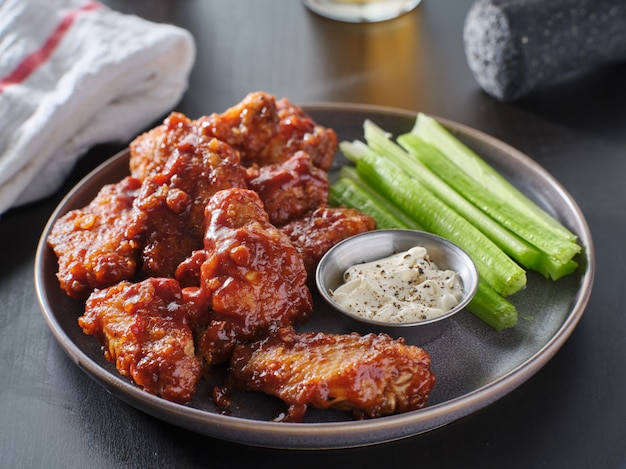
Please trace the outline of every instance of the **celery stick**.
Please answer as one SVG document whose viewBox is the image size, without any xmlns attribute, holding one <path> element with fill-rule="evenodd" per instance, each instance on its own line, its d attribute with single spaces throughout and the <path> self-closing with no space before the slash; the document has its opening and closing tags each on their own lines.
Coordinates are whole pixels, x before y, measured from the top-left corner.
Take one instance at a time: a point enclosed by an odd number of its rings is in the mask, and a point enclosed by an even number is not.
<svg viewBox="0 0 626 469">
<path fill-rule="evenodd" d="M 351 142 L 349 141 L 343 141 L 339 143 L 339 149 L 344 155 L 349 160 L 354 163 L 368 150 L 366 143 L 356 140 Z"/>
<path fill-rule="evenodd" d="M 526 211 L 522 211 L 495 197 L 493 193 L 488 190 L 467 174 L 465 170 L 456 165 L 438 150 L 416 135 L 412 134 L 406 134 L 398 137 L 399 144 L 405 148 L 460 194 L 509 230 L 561 263 L 565 263 L 572 259 L 581 249 L 579 245 L 554 233 L 553 231 L 544 229 L 536 223 L 536 217 Z"/>
<path fill-rule="evenodd" d="M 330 188 L 331 201 L 336 205 L 342 205 L 346 207 L 355 208 L 375 219 L 377 223 L 377 228 L 381 229 L 402 228 L 410 228 L 386 209 L 383 203 L 362 188 L 353 180 L 344 178 L 339 178 Z"/>
<path fill-rule="evenodd" d="M 366 183 L 363 179 L 358 176 L 355 166 L 343 166 L 340 170 L 339 175 L 339 179 L 346 179 L 350 180 L 361 190 L 367 193 L 370 198 L 375 200 L 377 204 L 381 204 L 383 209 L 400 222 L 402 226 L 410 229 L 423 230 L 423 228 L 413 219 L 400 210 L 390 201 Z M 331 194 L 333 190 L 331 185 Z"/>
<path fill-rule="evenodd" d="M 411 178 L 400 168 L 384 158 L 370 152 L 362 156 L 357 162 L 357 173 L 371 186 L 383 194 L 427 230 L 446 238 L 457 244 L 467 252 L 475 263 L 481 277 L 501 295 L 508 296 L 518 291 L 526 285 L 526 272 L 474 226 L 438 199 L 419 182 Z"/>
<path fill-rule="evenodd" d="M 351 179 L 356 182 L 365 185 L 365 183 L 358 175 L 356 171 L 356 166 L 341 166 L 339 173 L 339 178 L 344 178 Z M 369 191 L 375 192 L 370 186 L 366 186 Z"/>
<path fill-rule="evenodd" d="M 579 265 L 576 261 L 572 259 L 564 263 L 561 263 L 553 259 L 547 259 L 544 263 L 545 270 L 540 271 L 544 276 L 553 280 L 557 280 L 572 273 L 577 269 Z"/>
<path fill-rule="evenodd" d="M 433 118 L 422 113 L 419 113 L 411 133 L 434 145 L 453 162 L 497 197 L 508 202 L 519 210 L 532 214 L 535 219 L 535 223 L 540 225 L 558 235 L 562 236 L 571 241 L 576 241 L 577 237 L 555 219 L 516 188 L 483 159 L 458 139 L 443 126 Z"/>
<path fill-rule="evenodd" d="M 517 311 L 514 305 L 502 297 L 484 282 L 479 282 L 477 290 L 475 295 L 468 305 L 467 309 L 497 331 L 513 327 L 517 324 L 518 316 Z"/>
<path fill-rule="evenodd" d="M 371 121 L 367 120 L 364 123 L 364 135 L 369 148 L 382 156 L 388 158 L 427 188 L 437 197 L 470 222 L 497 245 L 507 254 L 527 269 L 541 270 L 542 258 L 540 251 L 524 241 L 480 210 L 441 179 L 418 159 L 408 154 L 406 150 L 391 140 L 388 133 Z M 360 148 L 360 155 L 366 151 Z"/>
</svg>

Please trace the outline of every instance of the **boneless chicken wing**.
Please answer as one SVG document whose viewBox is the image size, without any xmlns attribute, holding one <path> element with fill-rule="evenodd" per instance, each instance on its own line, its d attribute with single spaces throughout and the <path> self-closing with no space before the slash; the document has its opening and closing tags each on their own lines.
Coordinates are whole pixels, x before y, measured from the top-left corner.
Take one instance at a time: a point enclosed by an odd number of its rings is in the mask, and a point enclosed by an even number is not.
<svg viewBox="0 0 626 469">
<path fill-rule="evenodd" d="M 129 167 L 132 175 L 142 181 L 151 174 L 162 171 L 169 158 L 179 146 L 187 144 L 198 145 L 201 141 L 211 139 L 204 136 L 195 121 L 178 112 L 172 112 L 161 124 L 136 137 L 129 145 L 130 155 Z"/>
<path fill-rule="evenodd" d="M 283 162 L 260 167 L 256 166 L 247 169 L 247 186 L 258 194 L 263 202 L 271 223 L 277 226 L 283 225 L 288 222 L 300 218 L 309 212 L 328 202 L 329 186 L 327 173 L 313 165 L 310 157 L 306 152 L 298 151 L 295 155 Z"/>
<path fill-rule="evenodd" d="M 207 309 L 210 315 L 210 324 L 199 340 L 200 351 L 208 363 L 217 363 L 227 360 L 236 344 L 261 336 L 276 328 L 306 320 L 312 309 L 312 298 L 306 283 L 307 276 L 302 259 L 285 235 L 271 224 L 260 199 L 254 191 L 234 188 L 217 192 L 206 206 L 207 227 L 204 242 L 204 260 L 200 265 L 200 286 L 185 288 L 189 304 L 201 309 Z M 192 317 L 197 318 L 200 313 L 191 311 Z"/>
<path fill-rule="evenodd" d="M 195 392 L 197 382 L 201 375 L 201 362 L 196 358 L 192 334 L 187 322 L 187 312 L 178 283 L 172 279 L 159 279 L 151 278 L 135 284 L 124 281 L 107 289 L 94 291 L 87 301 L 84 314 L 79 319 L 79 324 L 85 333 L 96 336 L 105 349 L 105 355 L 108 360 L 115 362 L 117 370 L 123 375 L 131 378 L 146 391 L 172 401 L 184 403 L 190 401 Z"/>
<path fill-rule="evenodd" d="M 247 166 L 254 164 L 261 166 L 285 161 L 299 151 L 304 151 L 311 155 L 314 165 L 324 170 L 329 170 L 337 148 L 337 137 L 334 131 L 318 124 L 300 107 L 293 104 L 286 98 L 278 100 L 272 95 L 262 92 L 254 92 L 248 94 L 241 102 L 220 114 L 215 113 L 198 119 L 198 124 L 203 130 L 204 135 L 215 137 L 230 144 L 241 153 L 242 163 Z"/>
<path fill-rule="evenodd" d="M 435 383 L 435 377 L 430 368 L 430 357 L 422 348 L 406 344 L 402 339 L 394 340 L 383 334 L 369 334 L 362 336 L 356 333 L 337 335 L 319 332 L 297 333 L 292 329 L 284 328 L 263 340 L 238 346 L 232 355 L 229 372 L 230 385 L 236 389 L 259 391 L 280 398 L 290 407 L 284 420 L 300 421 L 304 415 L 308 406 L 322 409 L 331 408 L 352 412 L 358 417 L 376 417 L 419 409 L 425 406 L 429 395 Z"/>
<path fill-rule="evenodd" d="M 141 234 L 129 229 L 132 221 L 132 206 L 140 187 L 140 182 L 132 177 L 127 177 L 118 183 L 105 185 L 86 207 L 70 211 L 58 219 L 52 228 L 47 241 L 58 258 L 58 268 L 57 277 L 63 290 L 71 297 L 83 300 L 96 288 L 103 288 L 132 277 L 136 272 L 141 246 Z"/>
<path fill-rule="evenodd" d="M 303 108 L 294 104 L 288 98 L 282 98 L 276 102 L 280 121 L 278 133 L 273 138 L 265 152 L 271 155 L 272 160 L 283 160 L 299 151 L 306 151 L 311 157 L 314 165 L 324 170 L 330 170 L 338 144 L 337 136 L 334 131 L 315 122 Z"/>
<path fill-rule="evenodd" d="M 242 163 L 247 166 L 253 163 L 261 165 L 273 162 L 272 160 L 261 159 L 259 155 L 263 152 L 269 142 L 277 132 L 279 127 L 279 118 L 274 96 L 263 92 L 254 92 L 245 96 L 243 100 L 221 113 L 216 113 L 200 117 L 197 121 L 203 135 L 217 138 L 227 143 L 240 152 Z"/>
<path fill-rule="evenodd" d="M 292 221 L 279 228 L 286 234 L 303 258 L 307 272 L 312 278 L 321 257 L 332 247 L 341 241 L 353 235 L 372 230 L 376 228 L 376 221 L 370 216 L 352 208 L 321 206 L 298 219 Z"/>
<path fill-rule="evenodd" d="M 195 145 L 187 144 L 178 146 L 174 151 L 161 171 L 151 174 L 143 181 L 141 191 L 134 203 L 134 230 L 145 232 L 145 245 L 142 251 L 142 271 L 145 276 L 173 277 L 179 264 L 193 251 L 201 248 L 204 232 L 204 209 L 211 196 L 220 190 L 232 187 L 246 187 L 245 170 L 239 163 L 239 154 L 228 145 L 214 138 Z"/>
</svg>

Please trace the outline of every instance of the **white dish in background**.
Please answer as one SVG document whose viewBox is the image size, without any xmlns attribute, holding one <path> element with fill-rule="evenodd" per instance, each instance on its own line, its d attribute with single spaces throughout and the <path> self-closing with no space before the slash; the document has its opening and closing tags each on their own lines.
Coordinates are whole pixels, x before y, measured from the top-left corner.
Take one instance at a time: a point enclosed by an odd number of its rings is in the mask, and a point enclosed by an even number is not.
<svg viewBox="0 0 626 469">
<path fill-rule="evenodd" d="M 437 382 L 426 408 L 414 412 L 375 419 L 355 421 L 349 414 L 332 411 L 309 410 L 303 423 L 279 423 L 271 420 L 286 408 L 280 401 L 260 394 L 236 394 L 231 415 L 219 414 L 210 397 L 210 385 L 201 381 L 195 399 L 188 405 L 179 405 L 146 393 L 118 373 L 112 363 L 107 362 L 96 339 L 83 333 L 76 322 L 84 305 L 67 297 L 59 287 L 56 277 L 56 256 L 44 242 L 54 221 L 69 210 L 85 206 L 104 184 L 118 181 L 128 173 L 128 151 L 121 152 L 97 168 L 78 184 L 59 204 L 42 234 L 35 261 L 35 286 L 44 317 L 57 340 L 71 359 L 91 377 L 113 394 L 135 407 L 160 419 L 212 437 L 246 444 L 278 448 L 317 449 L 352 447 L 379 443 L 416 435 L 452 422 L 487 406 L 521 385 L 549 361 L 572 333 L 584 311 L 591 292 L 595 267 L 594 249 L 587 223 L 576 203 L 557 181 L 533 160 L 498 140 L 473 129 L 446 120 L 438 119 L 462 140 L 479 153 L 517 187 L 554 215 L 579 237 L 583 250 L 579 257 L 580 267 L 577 272 L 555 283 L 529 272 L 528 287 L 511 298 L 520 313 L 519 324 L 513 329 L 495 332 L 468 312 L 456 315 L 449 326 L 439 337 L 423 346 L 431 356 Z M 362 139 L 364 119 L 368 118 L 395 135 L 409 131 L 414 123 L 415 113 L 388 108 L 342 104 L 321 104 L 304 107 L 315 121 L 336 130 L 340 140 Z M 315 313 L 303 329 L 331 332 L 347 332 L 339 315 L 316 294 Z M 347 161 L 338 155 L 330 177 Z"/>
</svg>

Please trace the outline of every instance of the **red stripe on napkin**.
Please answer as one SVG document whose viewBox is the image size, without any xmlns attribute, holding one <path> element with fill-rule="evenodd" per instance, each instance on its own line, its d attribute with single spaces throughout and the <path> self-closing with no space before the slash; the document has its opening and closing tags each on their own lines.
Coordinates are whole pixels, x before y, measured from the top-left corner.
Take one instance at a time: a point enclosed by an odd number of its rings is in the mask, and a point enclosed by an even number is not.
<svg viewBox="0 0 626 469">
<path fill-rule="evenodd" d="M 56 28 L 43 44 L 41 48 L 26 56 L 10 74 L 0 80 L 0 94 L 9 86 L 20 83 L 27 79 L 33 72 L 49 58 L 74 22 L 77 16 L 81 13 L 99 8 L 102 5 L 94 1 L 86 4 L 82 7 L 67 13 Z"/>
</svg>

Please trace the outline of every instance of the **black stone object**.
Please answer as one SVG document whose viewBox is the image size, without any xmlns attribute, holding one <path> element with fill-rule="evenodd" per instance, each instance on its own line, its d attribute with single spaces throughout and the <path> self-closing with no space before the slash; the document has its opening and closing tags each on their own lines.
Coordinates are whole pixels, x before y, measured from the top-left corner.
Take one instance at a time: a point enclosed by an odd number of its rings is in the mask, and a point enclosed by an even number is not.
<svg viewBox="0 0 626 469">
<path fill-rule="evenodd" d="M 502 101 L 510 101 L 520 98 L 534 89 L 557 81 L 569 75 L 605 64 L 626 60 L 626 0 L 479 0 L 472 5 L 465 19 L 463 38 L 467 62 L 479 85 L 490 95 Z"/>
</svg>

